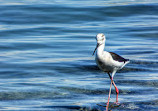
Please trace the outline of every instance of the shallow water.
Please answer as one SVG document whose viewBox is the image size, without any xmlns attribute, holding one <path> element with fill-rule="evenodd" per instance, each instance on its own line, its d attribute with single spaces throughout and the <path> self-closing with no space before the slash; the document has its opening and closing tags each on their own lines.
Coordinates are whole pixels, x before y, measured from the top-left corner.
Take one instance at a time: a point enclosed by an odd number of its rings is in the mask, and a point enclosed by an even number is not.
<svg viewBox="0 0 158 111">
<path fill-rule="evenodd" d="M 58 1 L 44 0 L 24 0 L 20 2 L 17 0 L 6 0 L 1 2 L 0 7 L 0 74 L 0 110 L 50 110 L 59 111 L 90 110 L 94 111 L 105 110 L 104 106 L 107 101 L 110 82 L 107 74 L 99 70 L 97 67 L 92 54 L 96 44 L 95 37 L 96 34 L 101 32 L 105 33 L 107 38 L 106 45 L 106 50 L 115 52 L 126 58 L 130 59 L 131 61 L 125 68 L 121 70 L 115 75 L 114 80 L 120 91 L 119 100 L 120 105 L 118 106 L 112 104 L 115 100 L 115 92 L 113 87 L 110 103 L 110 109 L 113 111 L 158 111 L 158 36 L 158 4 L 157 0 L 141 0 L 143 1 L 129 0 L 105 1 L 103 0 L 99 1 L 95 0 L 81 1 L 77 0 L 73 1 L 69 0 Z"/>
</svg>

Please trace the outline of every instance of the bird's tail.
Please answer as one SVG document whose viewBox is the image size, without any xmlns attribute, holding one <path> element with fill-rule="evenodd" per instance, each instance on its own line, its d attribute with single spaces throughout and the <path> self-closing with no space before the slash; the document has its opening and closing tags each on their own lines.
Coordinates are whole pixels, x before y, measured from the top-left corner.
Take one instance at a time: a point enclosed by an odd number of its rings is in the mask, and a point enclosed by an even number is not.
<svg viewBox="0 0 158 111">
<path fill-rule="evenodd" d="M 125 61 L 123 67 L 122 65 L 121 70 L 125 65 L 129 63 L 131 61 L 129 59 L 125 59 L 127 60 Z"/>
</svg>

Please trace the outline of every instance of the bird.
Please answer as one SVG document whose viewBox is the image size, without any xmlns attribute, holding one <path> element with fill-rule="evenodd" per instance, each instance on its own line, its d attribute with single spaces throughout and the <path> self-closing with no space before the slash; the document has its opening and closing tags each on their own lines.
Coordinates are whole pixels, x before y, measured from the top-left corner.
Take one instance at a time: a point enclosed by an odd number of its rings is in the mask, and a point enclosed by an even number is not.
<svg viewBox="0 0 158 111">
<path fill-rule="evenodd" d="M 117 54 L 113 52 L 104 51 L 106 38 L 104 34 L 102 33 L 98 33 L 96 36 L 96 38 L 97 44 L 95 49 L 92 55 L 94 55 L 96 51 L 95 59 L 96 63 L 100 70 L 104 71 L 105 72 L 110 76 L 108 77 L 112 80 L 111 81 L 109 92 L 108 101 L 106 105 L 106 111 L 108 111 L 109 104 L 111 91 L 112 83 L 115 88 L 116 94 L 116 103 L 118 103 L 118 97 L 119 91 L 113 79 L 116 72 L 121 69 L 127 64 L 131 61 L 128 59 L 126 59 Z"/>
</svg>

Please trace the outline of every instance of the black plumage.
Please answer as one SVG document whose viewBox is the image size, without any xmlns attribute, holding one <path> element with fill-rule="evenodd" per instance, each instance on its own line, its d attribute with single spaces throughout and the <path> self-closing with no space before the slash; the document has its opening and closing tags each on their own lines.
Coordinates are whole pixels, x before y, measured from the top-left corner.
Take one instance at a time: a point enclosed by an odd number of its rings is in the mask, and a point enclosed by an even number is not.
<svg viewBox="0 0 158 111">
<path fill-rule="evenodd" d="M 124 62 L 129 61 L 129 59 L 126 59 L 115 53 L 111 52 L 109 52 L 114 60 L 119 62 L 123 62 L 126 63 Z"/>
</svg>

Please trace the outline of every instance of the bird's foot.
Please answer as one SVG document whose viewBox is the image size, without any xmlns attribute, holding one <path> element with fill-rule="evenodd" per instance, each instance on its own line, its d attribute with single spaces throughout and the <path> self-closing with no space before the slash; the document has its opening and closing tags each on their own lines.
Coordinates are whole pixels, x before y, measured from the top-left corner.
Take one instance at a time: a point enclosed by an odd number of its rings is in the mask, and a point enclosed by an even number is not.
<svg viewBox="0 0 158 111">
<path fill-rule="evenodd" d="M 119 102 L 115 102 L 112 104 L 116 105 L 120 105 L 120 103 Z"/>
</svg>

